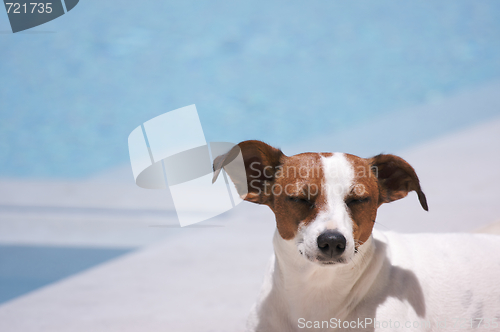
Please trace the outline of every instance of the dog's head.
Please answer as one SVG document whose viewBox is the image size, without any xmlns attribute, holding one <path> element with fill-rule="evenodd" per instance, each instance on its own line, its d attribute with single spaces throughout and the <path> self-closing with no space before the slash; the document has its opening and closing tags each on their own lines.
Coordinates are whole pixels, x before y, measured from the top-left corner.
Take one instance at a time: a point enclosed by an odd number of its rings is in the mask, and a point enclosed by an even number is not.
<svg viewBox="0 0 500 332">
<path fill-rule="evenodd" d="M 344 153 L 305 153 L 287 157 L 279 150 L 259 141 L 252 140 L 241 142 L 226 154 L 216 158 L 214 164 L 215 178 L 228 159 L 242 151 L 246 174 L 247 191 L 242 192 L 242 198 L 251 202 L 268 205 L 276 215 L 277 229 L 282 239 L 294 242 L 299 253 L 309 260 L 324 265 L 349 262 L 363 243 L 370 237 L 376 217 L 378 207 L 382 204 L 403 198 L 411 191 L 415 191 L 423 208 L 428 211 L 426 198 L 421 189 L 418 178 L 414 170 L 405 160 L 390 154 L 380 155 L 367 159 Z M 233 175 L 228 171 L 237 188 L 241 188 L 241 182 L 246 180 Z"/>
</svg>

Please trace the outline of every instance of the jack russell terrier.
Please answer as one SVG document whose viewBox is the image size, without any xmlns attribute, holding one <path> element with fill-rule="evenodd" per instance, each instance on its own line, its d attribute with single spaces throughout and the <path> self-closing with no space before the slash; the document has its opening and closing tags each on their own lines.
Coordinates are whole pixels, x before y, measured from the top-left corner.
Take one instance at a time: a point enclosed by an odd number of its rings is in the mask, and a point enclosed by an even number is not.
<svg viewBox="0 0 500 332">
<path fill-rule="evenodd" d="M 259 141 L 242 141 L 229 152 L 214 160 L 214 181 L 222 168 L 241 151 L 246 172 L 245 179 L 226 169 L 242 197 L 248 201 L 269 206 L 275 214 L 277 227 L 273 240 L 274 250 L 258 301 L 252 308 L 246 331 L 279 332 L 304 331 L 464 331 L 469 330 L 500 331 L 500 237 L 486 234 L 399 234 L 391 232 L 380 232 L 373 229 L 379 205 L 403 198 L 411 191 L 415 191 L 423 209 L 428 210 L 427 202 L 414 169 L 403 159 L 394 155 L 383 154 L 367 159 L 344 153 L 304 153 L 288 157 L 279 150 Z"/>
</svg>

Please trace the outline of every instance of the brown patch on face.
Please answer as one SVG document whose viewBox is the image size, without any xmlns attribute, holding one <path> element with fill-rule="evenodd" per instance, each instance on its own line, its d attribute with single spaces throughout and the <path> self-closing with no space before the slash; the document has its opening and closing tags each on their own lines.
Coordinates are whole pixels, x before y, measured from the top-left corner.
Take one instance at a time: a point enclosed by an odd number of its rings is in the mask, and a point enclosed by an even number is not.
<svg viewBox="0 0 500 332">
<path fill-rule="evenodd" d="M 285 156 L 280 150 L 272 147 L 261 141 L 252 140 L 238 143 L 238 149 L 241 149 L 247 178 L 240 179 L 230 172 L 228 173 L 236 187 L 240 187 L 240 182 L 247 182 L 248 193 L 242 196 L 245 200 L 255 203 L 268 205 L 276 215 L 277 228 L 282 238 L 286 240 L 294 238 L 300 224 L 310 223 L 317 216 L 318 206 L 324 205 L 325 199 L 321 192 L 321 186 L 324 176 L 320 156 L 328 156 L 332 154 L 305 153 L 289 157 Z M 230 161 L 233 155 L 237 155 L 238 150 L 234 148 L 226 154 L 217 157 L 214 162 L 214 181 L 227 161 Z"/>
<path fill-rule="evenodd" d="M 346 196 L 346 202 L 353 224 L 353 236 L 356 248 L 360 245 L 367 241 L 371 234 L 379 205 L 379 190 L 377 180 L 374 173 L 370 169 L 371 166 L 368 160 L 353 155 L 345 154 L 345 156 L 352 165 L 354 169 L 354 177 L 353 190 Z"/>
<path fill-rule="evenodd" d="M 270 206 L 276 216 L 277 228 L 282 238 L 288 240 L 294 238 L 300 225 L 306 225 L 314 220 L 318 213 L 319 207 L 325 204 L 325 198 L 322 192 L 321 186 L 324 178 L 324 173 L 320 157 L 321 155 L 317 153 L 304 153 L 287 158 L 277 171 L 273 186 L 271 190 L 274 197 Z"/>
</svg>

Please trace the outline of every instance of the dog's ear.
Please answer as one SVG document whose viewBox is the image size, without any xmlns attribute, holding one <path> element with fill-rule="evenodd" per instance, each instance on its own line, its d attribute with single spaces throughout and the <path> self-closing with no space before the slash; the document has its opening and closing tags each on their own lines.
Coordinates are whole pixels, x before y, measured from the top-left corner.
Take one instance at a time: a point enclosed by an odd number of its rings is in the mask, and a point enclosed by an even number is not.
<svg viewBox="0 0 500 332">
<path fill-rule="evenodd" d="M 213 183 L 216 180 L 222 168 L 227 165 L 238 156 L 241 150 L 244 163 L 244 167 L 246 174 L 245 178 L 229 169 L 225 168 L 228 174 L 235 185 L 241 197 L 248 201 L 261 204 L 266 204 L 272 196 L 271 193 L 271 186 L 277 172 L 277 168 L 283 161 L 286 156 L 279 150 L 263 142 L 255 140 L 244 141 L 235 146 L 226 154 L 216 157 L 214 161 L 214 174 Z M 244 180 L 246 184 L 247 191 L 242 189 L 246 186 L 241 185 Z"/>
<path fill-rule="evenodd" d="M 380 203 L 388 203 L 405 197 L 411 191 L 416 191 L 418 198 L 423 209 L 428 211 L 428 207 L 425 195 L 421 189 L 419 180 L 413 167 L 400 157 L 389 154 L 381 154 L 369 159 L 372 171 L 374 173 L 378 180 L 380 195 Z"/>
</svg>

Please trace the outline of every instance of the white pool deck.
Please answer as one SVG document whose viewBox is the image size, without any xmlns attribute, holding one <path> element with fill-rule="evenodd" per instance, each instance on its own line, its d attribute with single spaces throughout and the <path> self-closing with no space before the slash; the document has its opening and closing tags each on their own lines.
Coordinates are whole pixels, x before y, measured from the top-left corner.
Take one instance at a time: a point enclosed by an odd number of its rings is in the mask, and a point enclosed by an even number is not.
<svg viewBox="0 0 500 332">
<path fill-rule="evenodd" d="M 168 191 L 147 191 L 120 180 L 122 173 L 129 174 L 125 167 L 85 182 L 38 182 L 3 180 L 0 184 L 0 243 L 113 247 L 138 247 L 137 251 L 100 265 L 15 299 L 0 306 L 0 331 L 39 332 L 94 331 L 155 331 L 204 332 L 242 331 L 247 314 L 258 292 L 267 260 L 272 251 L 271 240 L 274 230 L 273 215 L 267 207 L 244 203 L 221 216 L 188 228 L 177 228 Z M 402 200 L 381 206 L 376 227 L 404 232 L 463 232 L 484 229 L 500 233 L 500 193 L 500 117 L 397 152 L 415 167 L 428 200 L 430 212 L 421 209 L 414 193 Z"/>
</svg>

